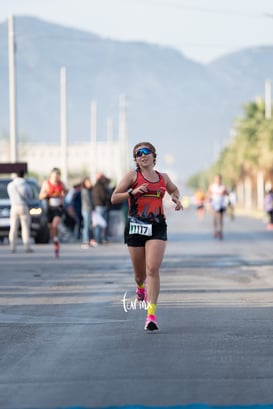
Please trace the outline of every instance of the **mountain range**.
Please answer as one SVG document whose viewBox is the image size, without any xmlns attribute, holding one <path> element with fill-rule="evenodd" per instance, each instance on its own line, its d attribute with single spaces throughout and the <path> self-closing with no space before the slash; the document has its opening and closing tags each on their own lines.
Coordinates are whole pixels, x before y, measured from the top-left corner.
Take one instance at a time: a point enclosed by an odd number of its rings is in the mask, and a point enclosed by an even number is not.
<svg viewBox="0 0 273 409">
<path fill-rule="evenodd" d="M 210 165 L 229 138 L 235 118 L 242 114 L 242 106 L 259 95 L 263 97 L 265 80 L 272 79 L 273 53 L 273 46 L 265 46 L 245 49 L 222 57 L 208 64 L 201 64 L 187 58 L 180 52 L 174 49 L 153 44 L 134 42 L 124 42 L 101 37 L 93 33 L 80 30 L 55 24 L 33 17 L 18 15 L 15 20 L 17 97 L 18 132 L 20 140 L 26 140 L 30 142 L 58 142 L 60 138 L 60 67 L 66 66 L 67 79 L 68 141 L 86 141 L 90 139 L 90 105 L 92 100 L 97 100 L 97 126 L 98 140 L 106 140 L 106 126 L 107 118 L 113 119 L 114 140 L 118 132 L 118 101 L 121 94 L 126 95 L 126 112 L 129 146 L 143 140 L 151 141 L 157 147 L 160 166 L 184 179 L 199 170 Z M 7 135 L 9 127 L 8 76 L 8 24 L 6 20 L 0 24 L 0 136 Z"/>
</svg>

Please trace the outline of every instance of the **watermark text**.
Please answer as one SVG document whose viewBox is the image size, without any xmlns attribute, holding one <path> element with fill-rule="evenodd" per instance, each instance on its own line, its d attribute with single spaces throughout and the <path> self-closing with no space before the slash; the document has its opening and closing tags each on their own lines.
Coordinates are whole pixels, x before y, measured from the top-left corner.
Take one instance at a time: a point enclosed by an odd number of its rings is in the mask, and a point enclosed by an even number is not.
<svg viewBox="0 0 273 409">
<path fill-rule="evenodd" d="M 129 298 L 127 298 L 127 292 L 125 292 L 123 297 L 121 301 L 122 301 L 123 308 L 125 312 L 127 312 L 133 310 L 141 309 L 148 310 L 149 306 L 150 306 L 150 302 L 148 301 L 142 300 L 144 301 L 138 301 L 137 299 L 133 300 L 132 300 Z"/>
</svg>

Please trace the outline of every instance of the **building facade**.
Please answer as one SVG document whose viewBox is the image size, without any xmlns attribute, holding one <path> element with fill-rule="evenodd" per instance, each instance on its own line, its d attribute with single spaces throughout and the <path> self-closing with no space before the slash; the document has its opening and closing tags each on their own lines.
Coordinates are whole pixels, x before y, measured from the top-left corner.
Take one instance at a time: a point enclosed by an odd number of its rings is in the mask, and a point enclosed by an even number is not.
<svg viewBox="0 0 273 409">
<path fill-rule="evenodd" d="M 66 184 L 77 177 L 90 176 L 92 181 L 95 181 L 97 172 L 102 172 L 115 183 L 120 180 L 124 173 L 129 169 L 128 152 L 128 146 L 119 141 L 105 141 L 101 142 L 86 142 L 72 143 L 68 144 L 65 153 L 59 144 L 45 143 L 18 143 L 18 161 L 24 162 L 28 162 L 28 171 L 38 175 L 40 180 L 48 176 L 50 170 L 54 167 L 59 167 L 68 177 Z M 0 163 L 10 162 L 9 143 L 2 141 L 0 144 Z"/>
</svg>

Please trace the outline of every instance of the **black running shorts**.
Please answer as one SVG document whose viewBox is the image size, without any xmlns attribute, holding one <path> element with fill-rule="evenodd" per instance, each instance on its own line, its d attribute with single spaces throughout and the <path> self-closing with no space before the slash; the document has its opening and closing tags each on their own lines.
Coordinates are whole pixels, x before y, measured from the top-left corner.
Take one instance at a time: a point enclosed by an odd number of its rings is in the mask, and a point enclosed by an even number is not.
<svg viewBox="0 0 273 409">
<path fill-rule="evenodd" d="M 224 213 L 226 211 L 226 207 L 221 207 L 220 209 L 215 212 L 217 213 Z"/>
<path fill-rule="evenodd" d="M 153 223 L 152 226 L 152 234 L 151 236 L 147 236 L 138 234 L 129 234 L 129 220 L 128 220 L 125 227 L 124 234 L 124 241 L 128 246 L 133 247 L 145 247 L 145 243 L 149 240 L 158 240 L 167 241 L 167 226 L 166 222 L 157 223 Z"/>
<path fill-rule="evenodd" d="M 63 214 L 64 210 L 63 211 L 63 206 L 59 206 L 55 207 L 48 206 L 47 213 L 47 217 L 48 223 L 52 223 L 52 222 L 55 217 L 59 217 L 61 218 Z"/>
</svg>

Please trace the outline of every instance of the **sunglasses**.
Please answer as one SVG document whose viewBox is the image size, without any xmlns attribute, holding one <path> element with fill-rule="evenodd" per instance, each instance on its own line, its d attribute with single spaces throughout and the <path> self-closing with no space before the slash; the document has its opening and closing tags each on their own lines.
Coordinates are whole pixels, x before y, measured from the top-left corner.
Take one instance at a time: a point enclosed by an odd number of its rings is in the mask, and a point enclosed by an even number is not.
<svg viewBox="0 0 273 409">
<path fill-rule="evenodd" d="M 145 156 L 149 154 L 154 153 L 148 148 L 141 148 L 136 152 L 135 157 L 140 157 L 144 154 Z"/>
</svg>

